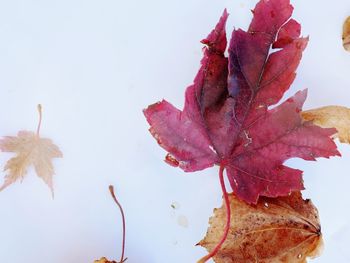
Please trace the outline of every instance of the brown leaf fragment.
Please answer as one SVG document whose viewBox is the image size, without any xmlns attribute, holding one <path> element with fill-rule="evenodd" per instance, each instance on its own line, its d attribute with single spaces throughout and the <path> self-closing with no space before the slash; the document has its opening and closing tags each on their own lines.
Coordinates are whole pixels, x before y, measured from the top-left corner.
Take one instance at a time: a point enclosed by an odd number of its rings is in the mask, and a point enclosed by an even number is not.
<svg viewBox="0 0 350 263">
<path fill-rule="evenodd" d="M 118 263 L 115 261 L 109 261 L 104 257 L 103 257 L 99 260 L 95 260 L 94 263 Z"/>
<path fill-rule="evenodd" d="M 328 106 L 320 108 L 301 112 L 304 120 L 308 121 L 312 121 L 314 124 L 324 128 L 336 128 L 338 132 L 336 136 L 339 138 L 340 142 L 345 143 L 350 143 L 350 109 L 342 106 Z"/>
<path fill-rule="evenodd" d="M 261 197 L 256 205 L 250 205 L 240 200 L 233 194 L 230 195 L 230 205 L 232 210 L 230 231 L 226 241 L 213 259 L 217 263 L 307 263 L 306 258 L 317 256 L 322 245 L 322 238 L 320 225 L 317 210 L 310 200 L 303 200 L 300 192 L 296 192 L 287 197 L 269 198 Z M 210 252 L 215 246 L 219 240 L 223 231 L 225 225 L 226 211 L 224 205 L 220 208 L 214 210 L 214 214 L 210 219 L 210 224 L 206 236 L 199 244 L 204 247 Z"/>
<path fill-rule="evenodd" d="M 342 38 L 343 42 L 343 46 L 345 50 L 350 51 L 350 15 L 345 21 L 343 27 L 343 33 Z"/>
</svg>

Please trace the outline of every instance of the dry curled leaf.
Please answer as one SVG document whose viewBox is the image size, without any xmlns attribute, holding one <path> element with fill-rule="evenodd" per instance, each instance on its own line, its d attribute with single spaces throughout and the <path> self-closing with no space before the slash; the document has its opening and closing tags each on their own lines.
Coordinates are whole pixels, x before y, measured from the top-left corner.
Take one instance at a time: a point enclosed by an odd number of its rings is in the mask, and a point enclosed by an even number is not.
<svg viewBox="0 0 350 263">
<path fill-rule="evenodd" d="M 342 35 L 343 42 L 343 46 L 345 50 L 350 51 L 350 15 L 345 21 L 343 27 L 343 37 Z"/>
<path fill-rule="evenodd" d="M 28 131 L 19 131 L 17 136 L 7 136 L 0 140 L 0 149 L 4 152 L 11 152 L 16 153 L 16 156 L 10 159 L 6 164 L 4 170 L 8 171 L 3 184 L 0 188 L 0 191 L 18 180 L 23 180 L 27 172 L 29 166 L 33 165 L 37 174 L 50 188 L 53 195 L 53 182 L 52 178 L 54 174 L 54 170 L 52 162 L 52 158 L 58 158 L 62 157 L 62 154 L 58 147 L 49 139 L 40 137 L 39 135 L 41 120 L 41 107 L 39 104 L 38 107 L 40 118 L 38 128 L 36 133 Z"/>
<path fill-rule="evenodd" d="M 303 119 L 307 121 L 311 121 L 315 124 L 321 127 L 328 128 L 336 128 L 338 132 L 336 136 L 339 138 L 340 142 L 346 143 L 350 143 L 350 109 L 342 106 L 327 106 L 322 108 L 314 109 L 302 112 Z"/>
<path fill-rule="evenodd" d="M 271 198 L 262 197 L 256 205 L 250 205 L 240 200 L 232 194 L 230 196 L 230 202 L 231 210 L 235 211 L 231 216 L 231 221 L 230 230 L 227 239 L 219 251 L 213 258 L 216 263 L 280 263 L 284 262 L 293 263 L 305 263 L 307 258 L 316 256 L 322 246 L 322 242 L 321 229 L 317 210 L 310 200 L 303 200 L 300 192 L 296 192 L 287 197 Z M 214 215 L 210 220 L 210 225 L 206 237 L 198 244 L 204 247 L 209 251 L 213 249 L 221 237 L 225 224 L 226 211 L 224 207 L 214 210 Z"/>
</svg>

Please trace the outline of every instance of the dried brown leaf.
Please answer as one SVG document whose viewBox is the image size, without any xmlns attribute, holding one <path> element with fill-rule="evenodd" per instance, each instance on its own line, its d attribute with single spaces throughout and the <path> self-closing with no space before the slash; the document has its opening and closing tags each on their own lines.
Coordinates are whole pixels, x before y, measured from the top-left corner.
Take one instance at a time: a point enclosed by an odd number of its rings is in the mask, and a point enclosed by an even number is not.
<svg viewBox="0 0 350 263">
<path fill-rule="evenodd" d="M 294 193 L 287 197 L 271 198 L 260 198 L 258 205 L 249 205 L 239 199 L 232 194 L 230 196 L 230 205 L 232 210 L 230 231 L 226 241 L 214 258 L 215 263 L 280 263 L 284 262 L 293 263 L 305 263 L 307 258 L 317 256 L 322 243 L 321 230 L 317 210 L 310 200 L 303 200 L 300 193 Z M 204 247 L 210 252 L 220 239 L 225 225 L 226 211 L 224 207 L 214 210 L 214 215 L 210 219 L 210 225 L 206 237 L 198 244 Z"/>
<path fill-rule="evenodd" d="M 322 127 L 327 128 L 336 128 L 338 132 L 337 135 L 340 141 L 344 143 L 350 143 L 350 109 L 342 106 L 327 106 L 322 108 L 314 109 L 302 112 L 303 119 L 307 121 L 311 121 L 315 124 Z"/>
<path fill-rule="evenodd" d="M 350 51 L 350 15 L 345 21 L 343 27 L 343 34 L 342 36 L 344 49 L 348 51 Z"/>
<path fill-rule="evenodd" d="M 118 263 L 115 261 L 109 261 L 104 257 L 103 257 L 99 260 L 95 260 L 94 263 Z"/>
</svg>

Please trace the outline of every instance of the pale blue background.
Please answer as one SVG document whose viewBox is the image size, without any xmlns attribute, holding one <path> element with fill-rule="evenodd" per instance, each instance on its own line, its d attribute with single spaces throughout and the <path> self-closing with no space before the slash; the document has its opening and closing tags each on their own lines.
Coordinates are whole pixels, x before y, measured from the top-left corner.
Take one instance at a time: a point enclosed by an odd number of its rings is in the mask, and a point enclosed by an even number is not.
<svg viewBox="0 0 350 263">
<path fill-rule="evenodd" d="M 102 256 L 119 260 L 121 236 L 119 214 L 108 193 L 108 184 L 114 184 L 127 216 L 127 255 L 130 263 L 192 263 L 205 254 L 204 249 L 193 247 L 206 233 L 208 219 L 213 209 L 222 203 L 216 168 L 193 174 L 186 174 L 163 163 L 164 152 L 150 136 L 141 109 L 163 97 L 182 108 L 184 90 L 192 81 L 199 67 L 202 45 L 198 42 L 214 27 L 225 6 L 231 14 L 228 23 L 228 32 L 233 26 L 246 28 L 251 17 L 250 9 L 255 5 L 256 0 L 185 0 L 169 1 L 69 0 L 51 1 L 1 0 L 0 6 L 0 135 L 13 135 L 20 129 L 35 129 L 37 122 L 36 104 L 42 103 L 44 111 L 42 135 L 54 139 L 64 153 L 64 159 L 54 160 L 57 174 L 54 179 L 56 197 L 52 201 L 49 189 L 31 171 L 22 184 L 18 183 L 0 193 L 0 262 L 57 263 L 88 263 Z M 309 88 L 308 108 L 331 104 L 350 105 L 350 54 L 342 50 L 341 29 L 345 17 L 350 14 L 350 2 L 346 0 L 321 1 L 317 0 L 294 0 L 296 18 L 302 23 L 304 35 L 310 35 L 310 41 L 290 94 L 300 89 Z M 324 254 L 315 263 L 350 263 L 350 219 L 349 176 L 350 146 L 344 145 L 339 147 L 345 157 L 313 163 L 293 160 L 288 163 L 305 171 L 306 196 L 311 197 L 320 210 L 325 241 Z M 178 225 L 176 218 L 185 215 L 189 223 L 187 229 Z M 0 166 L 12 155 L 0 154 Z M 175 212 L 170 205 L 175 201 L 181 205 Z"/>
</svg>

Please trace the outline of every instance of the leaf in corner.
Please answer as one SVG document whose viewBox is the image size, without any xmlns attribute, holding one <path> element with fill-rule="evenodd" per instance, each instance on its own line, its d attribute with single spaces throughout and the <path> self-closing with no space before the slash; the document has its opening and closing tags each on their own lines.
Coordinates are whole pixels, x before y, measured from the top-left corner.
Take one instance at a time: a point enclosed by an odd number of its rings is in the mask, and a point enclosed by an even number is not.
<svg viewBox="0 0 350 263">
<path fill-rule="evenodd" d="M 350 109 L 342 106 L 328 106 L 319 108 L 305 111 L 302 112 L 302 116 L 304 120 L 308 121 L 312 121 L 316 125 L 326 128 L 336 128 L 338 132 L 336 135 L 342 143 L 350 143 Z"/>
<path fill-rule="evenodd" d="M 39 133 L 41 121 L 41 105 L 38 106 L 40 117 L 37 133 L 26 131 L 20 131 L 17 136 L 7 136 L 0 140 L 0 151 L 16 153 L 16 156 L 10 159 L 6 164 L 4 170 L 8 171 L 3 184 L 0 188 L 0 191 L 18 180 L 23 180 L 23 179 L 27 173 L 29 166 L 33 165 L 36 173 L 49 187 L 51 190 L 53 196 L 53 182 L 52 178 L 54 174 L 54 168 L 52 163 L 52 159 L 62 157 L 62 154 L 59 148 L 49 139 L 40 137 Z"/>
<path fill-rule="evenodd" d="M 231 216 L 231 222 L 230 231 L 226 241 L 213 259 L 217 263 L 249 263 L 262 262 L 266 263 L 279 262 L 305 263 L 307 258 L 317 256 L 322 246 L 322 240 L 321 229 L 317 210 L 310 200 L 303 200 L 300 192 L 296 192 L 287 197 L 271 198 L 261 197 L 256 205 L 250 205 L 241 201 L 233 194 L 230 195 L 230 202 L 231 210 L 236 211 Z M 221 236 L 223 230 L 226 213 L 225 208 L 214 209 L 214 215 L 210 220 L 210 225 L 206 237 L 198 244 L 210 251 L 214 248 Z"/>
</svg>

